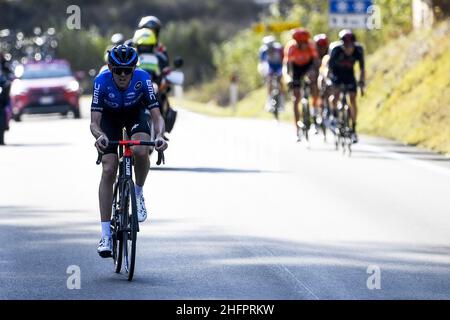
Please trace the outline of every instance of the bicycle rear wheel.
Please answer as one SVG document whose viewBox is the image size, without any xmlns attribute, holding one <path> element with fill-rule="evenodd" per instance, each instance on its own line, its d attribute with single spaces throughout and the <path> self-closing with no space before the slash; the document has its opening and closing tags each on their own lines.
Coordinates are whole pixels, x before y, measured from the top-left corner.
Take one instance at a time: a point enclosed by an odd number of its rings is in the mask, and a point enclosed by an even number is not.
<svg viewBox="0 0 450 320">
<path fill-rule="evenodd" d="M 346 151 L 345 149 L 347 148 L 348 155 L 350 158 L 352 152 L 351 148 L 352 142 L 350 124 L 350 113 L 349 106 L 347 105 L 346 104 L 343 110 L 344 122 L 344 142 L 343 146 L 344 150 L 343 149 L 344 155 Z"/>
<path fill-rule="evenodd" d="M 309 131 L 311 124 L 310 115 L 309 104 L 307 100 L 307 98 L 304 98 L 302 102 L 303 123 L 303 132 L 307 142 L 308 140 L 309 142 Z"/>
<path fill-rule="evenodd" d="M 280 95 L 278 94 L 273 97 L 272 103 L 274 103 L 274 109 L 273 113 L 276 120 L 278 121 L 279 119 L 279 115 L 280 99 Z"/>
<path fill-rule="evenodd" d="M 132 180 L 127 180 L 129 181 L 125 182 L 123 196 L 124 203 L 123 212 L 123 232 L 122 234 L 123 238 L 122 247 L 123 253 L 123 261 L 126 274 L 127 272 L 128 281 L 132 280 L 134 275 L 136 255 L 136 246 L 138 226 L 137 207 L 136 201 L 134 184 Z"/>
</svg>

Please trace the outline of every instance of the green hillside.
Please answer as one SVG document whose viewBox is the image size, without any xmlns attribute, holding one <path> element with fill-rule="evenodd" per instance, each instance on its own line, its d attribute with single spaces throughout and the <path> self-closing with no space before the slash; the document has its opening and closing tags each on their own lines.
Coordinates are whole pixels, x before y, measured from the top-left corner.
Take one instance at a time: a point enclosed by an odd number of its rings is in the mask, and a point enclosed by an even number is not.
<svg viewBox="0 0 450 320">
<path fill-rule="evenodd" d="M 415 32 L 407 36 L 390 42 L 385 46 L 369 57 L 367 73 L 368 77 L 368 84 L 367 93 L 362 102 L 359 116 L 360 128 L 363 132 L 393 138 L 409 144 L 422 146 L 445 153 L 450 153 L 450 37 L 450 22 L 446 21 L 432 30 Z"/>
</svg>

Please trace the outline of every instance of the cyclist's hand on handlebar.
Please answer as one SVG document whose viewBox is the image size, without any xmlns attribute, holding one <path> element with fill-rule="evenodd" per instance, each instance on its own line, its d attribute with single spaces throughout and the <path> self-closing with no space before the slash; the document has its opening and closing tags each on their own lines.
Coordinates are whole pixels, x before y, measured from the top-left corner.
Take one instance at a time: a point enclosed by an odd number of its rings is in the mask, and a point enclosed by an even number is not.
<svg viewBox="0 0 450 320">
<path fill-rule="evenodd" d="M 109 143 L 109 139 L 104 135 L 102 135 L 96 140 L 95 144 L 95 148 L 96 147 L 99 153 L 103 154 L 105 149 L 107 148 Z"/>
<path fill-rule="evenodd" d="M 361 89 L 364 89 L 365 87 L 365 81 L 364 80 L 360 80 L 358 84 Z"/>
<path fill-rule="evenodd" d="M 155 149 L 158 151 L 165 151 L 167 149 L 168 145 L 165 139 L 161 136 L 159 137 L 157 137 L 155 141 L 156 143 Z"/>
</svg>

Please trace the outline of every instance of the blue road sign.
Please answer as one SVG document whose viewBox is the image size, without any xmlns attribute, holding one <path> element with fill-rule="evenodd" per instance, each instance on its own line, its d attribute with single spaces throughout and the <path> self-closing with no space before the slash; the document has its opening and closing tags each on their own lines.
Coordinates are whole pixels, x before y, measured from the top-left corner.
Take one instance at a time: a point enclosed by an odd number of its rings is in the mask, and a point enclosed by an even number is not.
<svg viewBox="0 0 450 320">
<path fill-rule="evenodd" d="M 329 0 L 329 19 L 330 27 L 335 28 L 351 28 L 355 29 L 366 28 L 366 24 L 368 15 L 368 11 L 369 7 L 373 5 L 373 0 Z"/>
</svg>

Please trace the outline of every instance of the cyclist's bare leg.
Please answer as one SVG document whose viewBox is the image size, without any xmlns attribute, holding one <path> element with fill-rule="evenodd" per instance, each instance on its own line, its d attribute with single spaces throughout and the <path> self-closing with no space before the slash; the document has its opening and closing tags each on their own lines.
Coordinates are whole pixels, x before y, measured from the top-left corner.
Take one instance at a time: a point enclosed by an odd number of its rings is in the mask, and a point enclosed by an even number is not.
<svg viewBox="0 0 450 320">
<path fill-rule="evenodd" d="M 271 74 L 270 73 L 267 77 L 268 89 L 268 96 L 270 96 L 272 92 L 273 88 L 272 87 L 272 79 L 273 75 Z"/>
<path fill-rule="evenodd" d="M 330 108 L 333 113 L 337 110 L 337 106 L 339 99 L 341 91 L 337 88 L 333 88 L 332 87 L 331 92 L 332 93 L 329 98 L 329 102 Z"/>
<path fill-rule="evenodd" d="M 102 166 L 103 170 L 99 188 L 99 199 L 101 218 L 101 222 L 109 222 L 111 219 L 111 206 L 113 199 L 113 187 L 116 177 L 118 165 L 118 156 L 115 154 L 105 154 L 102 158 Z"/>
<path fill-rule="evenodd" d="M 349 96 L 350 96 L 350 112 L 353 126 L 353 130 L 356 131 L 356 126 L 357 112 L 357 108 L 356 93 L 352 92 L 351 92 Z"/>
<path fill-rule="evenodd" d="M 299 109 L 299 105 L 301 96 L 300 92 L 300 88 L 296 87 L 293 88 L 294 102 L 293 104 L 294 108 L 295 122 L 296 130 L 296 134 L 300 128 L 299 123 L 301 115 Z"/>
<path fill-rule="evenodd" d="M 149 153 L 149 146 L 133 146 L 132 149 L 134 157 L 135 163 L 135 174 L 136 184 L 141 187 L 143 187 L 145 183 L 149 170 L 150 166 Z M 137 133 L 131 136 L 131 140 L 137 140 L 150 141 L 151 137 L 146 133 Z"/>
<path fill-rule="evenodd" d="M 308 77 L 309 77 L 311 84 L 311 94 L 313 101 L 313 105 L 314 109 L 318 110 L 319 104 L 319 98 L 318 79 L 318 70 L 317 70 L 313 68 L 309 73 Z"/>
</svg>

